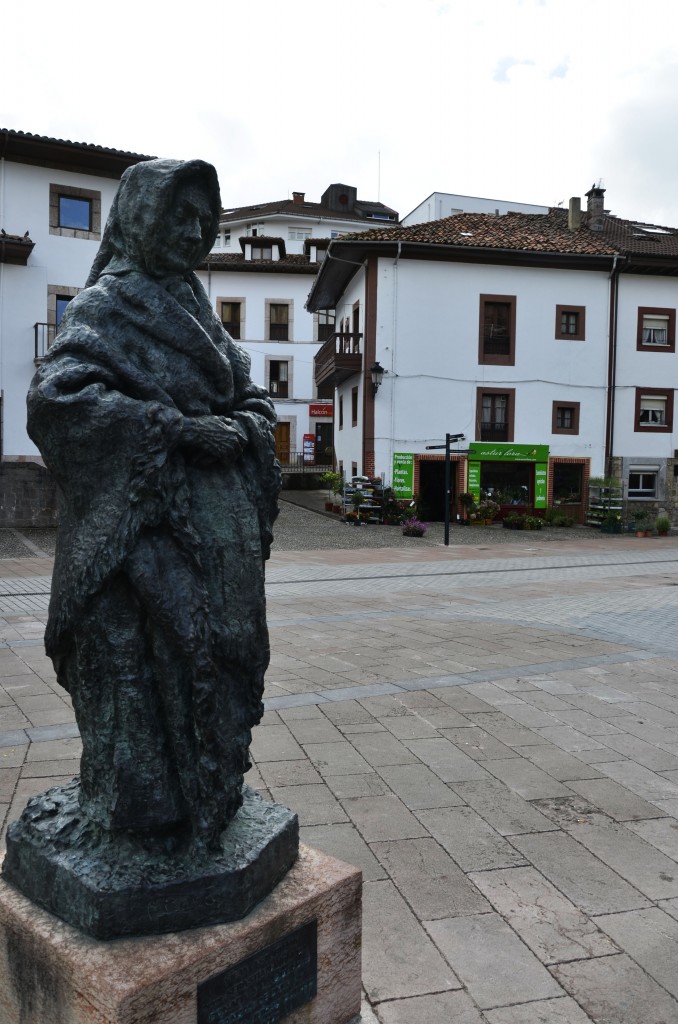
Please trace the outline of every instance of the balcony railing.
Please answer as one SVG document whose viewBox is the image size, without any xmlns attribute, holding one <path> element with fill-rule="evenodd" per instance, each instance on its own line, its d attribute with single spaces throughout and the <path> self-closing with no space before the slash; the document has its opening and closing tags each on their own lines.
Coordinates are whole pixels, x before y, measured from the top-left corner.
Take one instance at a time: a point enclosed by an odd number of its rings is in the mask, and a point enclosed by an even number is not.
<svg viewBox="0 0 678 1024">
<path fill-rule="evenodd" d="M 483 351 L 485 356 L 492 355 L 510 355 L 510 337 L 507 335 L 499 335 L 490 331 L 486 331 L 483 337 Z"/>
<path fill-rule="evenodd" d="M 56 325 L 44 323 L 34 323 L 35 345 L 35 352 L 34 359 L 36 363 L 43 360 L 48 349 L 54 342 L 57 331 Z"/>
<path fill-rule="evenodd" d="M 487 422 L 483 421 L 481 424 L 480 441 L 508 441 L 508 424 L 505 422 Z"/>
<path fill-rule="evenodd" d="M 331 452 L 319 449 L 303 452 L 280 445 L 276 447 L 276 456 L 284 473 L 316 473 L 329 471 L 333 469 Z"/>
<path fill-rule="evenodd" d="M 336 332 L 323 345 L 316 355 L 314 363 L 315 381 L 318 388 L 319 397 L 327 397 L 331 396 L 335 388 L 345 380 L 358 373 L 362 370 L 362 354 L 361 350 L 362 334 L 355 332 Z"/>
</svg>

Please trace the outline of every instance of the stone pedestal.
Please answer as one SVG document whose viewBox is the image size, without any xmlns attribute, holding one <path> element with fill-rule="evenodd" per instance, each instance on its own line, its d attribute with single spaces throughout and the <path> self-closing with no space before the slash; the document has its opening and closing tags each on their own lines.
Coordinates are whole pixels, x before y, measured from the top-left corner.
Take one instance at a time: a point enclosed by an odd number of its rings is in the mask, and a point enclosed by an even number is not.
<svg viewBox="0 0 678 1024">
<path fill-rule="evenodd" d="M 157 936 L 101 941 L 86 936 L 35 905 L 5 881 L 0 881 L 0 1020 L 5 1024 L 221 1024 L 241 1021 L 253 1024 L 348 1024 L 360 1011 L 361 951 L 361 874 L 358 869 L 302 845 L 298 860 L 278 886 L 245 919 L 232 923 Z M 282 962 L 262 950 L 286 948 L 285 938 L 305 926 L 312 932 L 317 921 L 317 995 L 281 1018 L 274 1008 L 289 972 Z M 204 983 L 215 978 L 218 991 L 220 974 L 252 956 L 251 984 L 241 982 L 251 976 L 248 964 L 240 970 L 239 990 L 246 999 L 259 990 L 270 1008 L 238 1017 L 223 996 L 208 1004 L 204 996 L 215 988 Z M 278 979 L 266 998 L 266 962 L 277 963 Z"/>
</svg>

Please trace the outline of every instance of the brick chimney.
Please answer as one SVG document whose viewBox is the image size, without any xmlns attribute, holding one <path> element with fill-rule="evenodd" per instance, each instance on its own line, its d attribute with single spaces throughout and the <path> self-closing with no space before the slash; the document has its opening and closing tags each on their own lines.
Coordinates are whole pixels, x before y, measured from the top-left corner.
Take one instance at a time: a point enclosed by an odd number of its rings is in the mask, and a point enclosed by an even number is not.
<svg viewBox="0 0 678 1024">
<path fill-rule="evenodd" d="M 300 205 L 304 203 L 305 196 L 304 192 L 293 191 L 292 196 L 294 204 Z"/>
<path fill-rule="evenodd" d="M 587 221 L 588 228 L 593 231 L 604 231 L 604 201 L 605 189 L 594 186 L 585 194 L 588 200 L 587 211 L 588 216 Z"/>
<path fill-rule="evenodd" d="M 569 201 L 568 220 L 568 228 L 572 231 L 576 231 L 580 229 L 581 225 L 581 199 L 578 197 L 571 197 Z"/>
</svg>

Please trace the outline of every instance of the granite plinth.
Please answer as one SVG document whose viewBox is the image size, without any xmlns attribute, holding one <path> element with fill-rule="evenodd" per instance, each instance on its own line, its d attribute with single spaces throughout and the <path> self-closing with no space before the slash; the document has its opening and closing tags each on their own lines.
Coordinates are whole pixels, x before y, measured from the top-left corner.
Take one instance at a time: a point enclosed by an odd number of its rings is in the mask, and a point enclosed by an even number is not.
<svg viewBox="0 0 678 1024">
<path fill-rule="evenodd" d="M 217 852 L 151 839 L 146 844 L 131 836 L 106 832 L 91 823 L 78 804 L 78 780 L 52 789 L 30 800 L 21 817 L 9 827 L 3 876 L 37 904 L 95 938 L 104 939 L 130 935 L 156 934 L 236 920 L 245 916 L 277 884 L 296 859 L 298 850 L 298 822 L 296 814 L 282 806 L 262 799 L 252 788 L 243 786 L 243 805 L 221 837 L 221 846 Z"/>
<path fill-rule="evenodd" d="M 93 939 L 39 908 L 11 886 L 0 879 L 0 1020 L 5 1024 L 194 1024 L 198 1019 L 198 988 L 205 982 L 310 923 L 317 922 L 317 996 L 283 1018 L 271 1014 L 266 1021 L 275 1024 L 348 1024 L 360 1011 L 361 951 L 361 871 L 301 844 L 298 859 L 281 883 L 242 921 L 158 936 L 127 938 L 108 943 Z"/>
</svg>

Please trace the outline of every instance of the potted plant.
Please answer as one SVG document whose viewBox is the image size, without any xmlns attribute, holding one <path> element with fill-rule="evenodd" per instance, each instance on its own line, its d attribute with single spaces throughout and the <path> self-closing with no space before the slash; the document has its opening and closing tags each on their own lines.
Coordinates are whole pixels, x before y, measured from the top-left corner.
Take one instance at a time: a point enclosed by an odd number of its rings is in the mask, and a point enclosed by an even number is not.
<svg viewBox="0 0 678 1024">
<path fill-rule="evenodd" d="M 414 515 L 402 523 L 402 533 L 404 536 L 423 537 L 427 529 L 426 524 L 417 519 Z"/>
<path fill-rule="evenodd" d="M 491 499 L 487 498 L 483 498 L 477 506 L 477 513 L 479 518 L 487 525 L 491 524 L 498 513 L 500 508 L 499 504 Z"/>
<path fill-rule="evenodd" d="M 601 533 L 613 534 L 620 533 L 622 528 L 621 516 L 618 512 L 608 511 L 604 516 L 601 522 Z"/>
<path fill-rule="evenodd" d="M 332 499 L 332 494 L 337 495 L 341 493 L 343 483 L 341 474 L 331 471 L 326 471 L 320 476 L 320 483 L 328 489 L 328 501 L 325 502 L 325 511 L 334 511 L 334 503 Z"/>
<path fill-rule="evenodd" d="M 541 518 L 537 516 L 526 515 L 524 518 L 524 529 L 531 530 L 542 530 L 543 522 Z"/>
<path fill-rule="evenodd" d="M 641 508 L 637 510 L 633 513 L 633 518 L 635 526 L 636 536 L 641 537 L 652 535 L 652 531 L 649 527 L 651 519 L 651 514 L 649 510 Z"/>
<path fill-rule="evenodd" d="M 504 519 L 502 524 L 504 528 L 512 530 L 522 530 L 524 527 L 524 516 L 515 512 L 510 512 Z"/>
<path fill-rule="evenodd" d="M 671 526 L 671 522 L 668 516 L 664 514 L 660 514 L 655 521 L 655 528 L 659 536 L 667 536 Z"/>
</svg>

